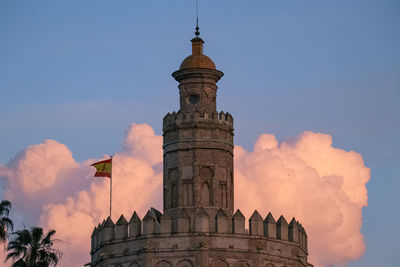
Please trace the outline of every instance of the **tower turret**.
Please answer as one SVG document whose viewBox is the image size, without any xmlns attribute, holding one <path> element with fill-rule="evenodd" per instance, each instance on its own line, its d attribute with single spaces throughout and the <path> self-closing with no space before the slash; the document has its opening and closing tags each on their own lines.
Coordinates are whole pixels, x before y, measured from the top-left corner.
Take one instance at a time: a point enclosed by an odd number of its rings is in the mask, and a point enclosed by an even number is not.
<svg viewBox="0 0 400 267">
<path fill-rule="evenodd" d="M 210 58 L 203 54 L 203 46 L 204 42 L 200 37 L 196 37 L 191 40 L 192 44 L 192 54 L 183 60 L 179 70 L 173 73 L 172 76 L 179 82 L 180 102 L 180 109 L 183 113 L 196 111 L 201 112 L 216 112 L 216 94 L 218 88 L 216 84 L 219 79 L 223 76 L 222 72 L 217 70 L 214 63 Z"/>
<path fill-rule="evenodd" d="M 229 113 L 217 112 L 216 99 L 218 88 L 216 84 L 223 75 L 221 71 L 217 70 L 212 60 L 202 53 L 204 41 L 198 37 L 191 39 L 192 45 L 192 54 L 183 60 L 179 70 L 171 75 L 179 82 L 180 104 L 180 110 L 166 115 L 163 122 L 164 178 L 164 212 L 171 209 L 204 207 L 212 219 L 219 209 L 223 209 L 230 217 L 233 213 L 233 118 Z"/>
</svg>

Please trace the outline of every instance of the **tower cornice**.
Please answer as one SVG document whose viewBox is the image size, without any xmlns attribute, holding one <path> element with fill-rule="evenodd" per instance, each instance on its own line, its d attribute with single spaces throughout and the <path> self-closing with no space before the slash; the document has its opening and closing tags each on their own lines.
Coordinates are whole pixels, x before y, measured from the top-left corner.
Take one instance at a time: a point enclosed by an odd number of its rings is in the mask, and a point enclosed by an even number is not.
<svg viewBox="0 0 400 267">
<path fill-rule="evenodd" d="M 205 79 L 210 79 L 215 83 L 219 81 L 219 79 L 223 77 L 224 73 L 221 71 L 215 69 L 199 68 L 191 68 L 189 69 L 184 69 L 173 72 L 172 75 L 180 84 L 185 83 L 185 81 L 190 82 L 196 82 L 191 79 L 196 79 L 198 78 L 203 79 L 198 82 L 205 81 Z"/>
</svg>

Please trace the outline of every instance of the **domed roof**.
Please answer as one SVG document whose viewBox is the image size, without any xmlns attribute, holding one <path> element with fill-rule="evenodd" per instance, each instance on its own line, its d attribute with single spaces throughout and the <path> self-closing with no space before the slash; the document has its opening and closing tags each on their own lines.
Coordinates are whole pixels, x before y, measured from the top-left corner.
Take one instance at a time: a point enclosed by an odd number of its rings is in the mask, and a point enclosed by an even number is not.
<svg viewBox="0 0 400 267">
<path fill-rule="evenodd" d="M 216 67 L 212 60 L 207 56 L 203 54 L 201 55 L 191 55 L 184 59 L 185 60 L 181 63 L 180 70 L 192 68 L 199 68 L 216 69 Z"/>
<path fill-rule="evenodd" d="M 203 54 L 203 45 L 204 41 L 200 38 L 196 37 L 191 40 L 192 44 L 192 55 L 189 56 L 185 58 L 181 64 L 180 69 L 180 70 L 194 68 L 196 68 L 217 69 L 213 61 L 207 56 Z"/>
</svg>

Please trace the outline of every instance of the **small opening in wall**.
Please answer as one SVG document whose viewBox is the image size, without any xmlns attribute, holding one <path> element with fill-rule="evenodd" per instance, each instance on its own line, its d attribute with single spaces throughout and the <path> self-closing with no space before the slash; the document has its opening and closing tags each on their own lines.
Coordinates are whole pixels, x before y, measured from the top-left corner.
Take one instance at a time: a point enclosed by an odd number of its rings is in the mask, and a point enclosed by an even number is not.
<svg viewBox="0 0 400 267">
<path fill-rule="evenodd" d="M 198 95 L 190 95 L 188 101 L 189 99 L 189 103 L 192 104 L 197 104 L 199 102 L 200 98 L 200 96 Z"/>
</svg>

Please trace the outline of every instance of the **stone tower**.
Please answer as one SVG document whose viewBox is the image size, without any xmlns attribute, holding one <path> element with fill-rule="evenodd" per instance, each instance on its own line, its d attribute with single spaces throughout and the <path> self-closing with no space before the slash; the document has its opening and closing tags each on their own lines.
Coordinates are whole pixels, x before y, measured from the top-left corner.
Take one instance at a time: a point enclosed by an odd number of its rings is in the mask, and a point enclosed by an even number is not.
<svg viewBox="0 0 400 267">
<path fill-rule="evenodd" d="M 179 83 L 180 109 L 177 113 L 167 114 L 163 121 L 164 142 L 163 146 L 164 154 L 164 212 L 175 213 L 180 210 L 185 209 L 192 214 L 199 206 L 203 207 L 210 216 L 214 217 L 221 208 L 230 217 L 233 213 L 233 119 L 229 113 L 217 112 L 216 105 L 217 87 L 216 83 L 224 74 L 216 69 L 214 63 L 203 52 L 203 40 L 197 37 L 192 40 L 192 55 L 188 56 L 182 63 L 179 70 L 171 74 Z"/>
<path fill-rule="evenodd" d="M 90 266 L 103 267 L 113 266 L 134 267 L 191 267 L 195 266 L 224 267 L 301 267 L 310 265 L 307 261 L 307 235 L 300 223 L 294 217 L 289 224 L 282 215 L 276 222 L 271 212 L 264 218 L 255 210 L 248 222 L 248 229 L 245 228 L 245 218 L 239 209 L 234 214 L 233 122 L 231 114 L 217 111 L 217 82 L 224 74 L 217 70 L 212 60 L 203 53 L 203 40 L 197 36 L 192 41 L 192 52 L 172 75 L 179 83 L 180 108 L 178 112 L 168 113 L 163 120 L 163 214 L 152 207 L 142 219 L 134 212 L 128 223 L 123 214 L 115 224 L 110 217 L 95 228 L 92 235 L 91 258 Z"/>
</svg>

